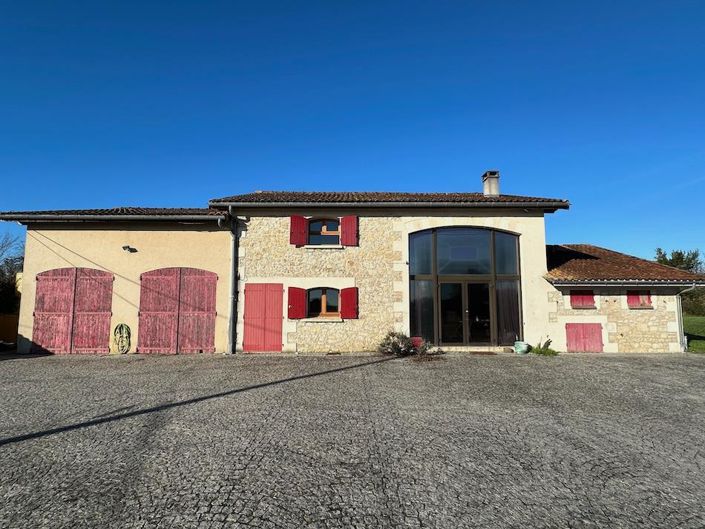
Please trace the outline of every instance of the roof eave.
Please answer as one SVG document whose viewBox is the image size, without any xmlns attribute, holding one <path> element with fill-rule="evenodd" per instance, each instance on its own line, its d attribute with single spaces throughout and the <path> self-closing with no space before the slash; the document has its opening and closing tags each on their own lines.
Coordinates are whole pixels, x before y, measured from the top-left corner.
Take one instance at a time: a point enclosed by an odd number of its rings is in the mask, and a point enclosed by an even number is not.
<svg viewBox="0 0 705 529">
<path fill-rule="evenodd" d="M 34 215 L 12 214 L 0 215 L 0 221 L 15 221 L 24 224 L 35 222 L 96 222 L 119 221 L 147 221 L 176 222 L 180 221 L 187 222 L 223 221 L 227 218 L 227 214 L 219 215 L 62 215 L 58 214 L 50 215 Z"/>
<path fill-rule="evenodd" d="M 686 286 L 705 287 L 705 280 L 658 280 L 636 279 L 620 279 L 616 280 L 602 279 L 586 279 L 576 280 L 556 279 L 548 277 L 546 280 L 556 287 L 583 286 L 676 286 Z"/>
<path fill-rule="evenodd" d="M 210 207 L 268 208 L 313 208 L 317 207 L 336 208 L 442 208 L 452 207 L 459 208 L 504 208 L 537 209 L 548 211 L 554 211 L 558 209 L 569 209 L 570 203 L 561 201 L 539 202 L 411 202 L 242 202 L 217 199 L 208 202 Z"/>
</svg>

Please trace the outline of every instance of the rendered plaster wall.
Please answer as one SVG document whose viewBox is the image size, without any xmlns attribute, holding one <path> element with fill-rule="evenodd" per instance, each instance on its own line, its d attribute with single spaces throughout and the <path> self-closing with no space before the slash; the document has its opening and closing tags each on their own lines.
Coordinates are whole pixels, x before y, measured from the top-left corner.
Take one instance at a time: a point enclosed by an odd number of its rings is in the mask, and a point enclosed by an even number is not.
<svg viewBox="0 0 705 529">
<path fill-rule="evenodd" d="M 217 273 L 215 342 L 216 352 L 228 351 L 230 306 L 230 253 L 232 234 L 227 230 L 219 230 L 215 226 L 181 225 L 159 226 L 132 223 L 109 228 L 96 226 L 73 226 L 61 228 L 30 226 L 27 233 L 19 327 L 20 339 L 18 345 L 20 352 L 27 352 L 31 345 L 37 274 L 52 269 L 70 267 L 84 267 L 107 271 L 114 275 L 112 307 L 111 332 L 119 322 L 127 324 L 132 331 L 131 352 L 135 351 L 138 335 L 140 284 L 140 274 L 154 269 L 170 267 L 189 267 L 202 269 Z M 122 247 L 128 245 L 138 251 L 133 253 L 125 252 Z"/>
</svg>

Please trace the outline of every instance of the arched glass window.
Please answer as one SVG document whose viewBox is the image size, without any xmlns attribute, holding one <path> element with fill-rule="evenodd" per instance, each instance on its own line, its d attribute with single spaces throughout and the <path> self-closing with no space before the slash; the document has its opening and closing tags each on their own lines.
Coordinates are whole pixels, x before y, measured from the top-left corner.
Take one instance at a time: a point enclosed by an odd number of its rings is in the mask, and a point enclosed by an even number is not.
<svg viewBox="0 0 705 529">
<path fill-rule="evenodd" d="M 332 288 L 315 288 L 307 291 L 307 317 L 311 318 L 320 317 L 340 317 L 339 304 L 339 290 Z"/>
<path fill-rule="evenodd" d="M 516 234 L 490 229 L 467 227 L 443 227 L 412 233 L 409 240 L 410 306 L 411 335 L 422 337 L 437 344 L 458 345 L 490 344 L 509 345 L 522 336 L 521 321 L 519 255 L 519 242 Z"/>
</svg>

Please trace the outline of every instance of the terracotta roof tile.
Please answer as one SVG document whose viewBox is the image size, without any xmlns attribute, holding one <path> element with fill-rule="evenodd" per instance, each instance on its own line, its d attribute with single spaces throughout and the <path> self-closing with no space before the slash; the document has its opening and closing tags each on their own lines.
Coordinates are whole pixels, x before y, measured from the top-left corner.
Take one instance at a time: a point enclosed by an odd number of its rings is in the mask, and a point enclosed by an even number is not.
<svg viewBox="0 0 705 529">
<path fill-rule="evenodd" d="M 548 272 L 547 279 L 553 283 L 564 282 L 609 282 L 613 281 L 636 282 L 660 282 L 689 283 L 698 282 L 705 283 L 705 276 L 696 274 L 654 262 L 592 245 L 582 244 L 570 244 L 566 245 L 547 245 Z"/>
<path fill-rule="evenodd" d="M 260 191 L 258 192 L 231 196 L 211 200 L 210 204 L 247 204 L 276 206 L 280 204 L 380 204 L 399 205 L 423 203 L 454 204 L 462 205 L 505 204 L 509 206 L 513 204 L 527 204 L 531 206 L 567 209 L 570 205 L 568 201 L 560 199 L 507 195 L 487 196 L 481 193 L 423 193 L 401 192 L 317 192 L 275 191 Z"/>
<path fill-rule="evenodd" d="M 46 220 L 51 217 L 64 218 L 82 217 L 89 218 L 95 218 L 100 217 L 104 219 L 130 217 L 173 217 L 174 219 L 192 217 L 222 217 L 225 212 L 207 208 L 168 208 L 146 207 L 116 207 L 114 208 L 91 209 L 51 210 L 29 211 L 12 211 L 0 212 L 0 220 L 17 220 L 21 221 Z"/>
</svg>

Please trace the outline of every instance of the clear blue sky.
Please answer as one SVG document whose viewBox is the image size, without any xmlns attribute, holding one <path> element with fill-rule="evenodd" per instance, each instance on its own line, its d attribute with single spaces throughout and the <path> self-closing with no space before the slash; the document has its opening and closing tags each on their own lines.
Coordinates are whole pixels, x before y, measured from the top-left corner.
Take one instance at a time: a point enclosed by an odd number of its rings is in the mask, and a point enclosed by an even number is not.
<svg viewBox="0 0 705 529">
<path fill-rule="evenodd" d="M 482 171 L 495 167 L 502 172 L 502 192 L 571 199 L 573 209 L 548 217 L 548 242 L 588 242 L 651 258 L 655 247 L 705 249 L 705 1 L 517 2 L 371 2 L 359 1 L 291 2 L 139 1 L 62 2 L 0 1 L 0 210 L 107 207 L 119 205 L 203 206 L 209 198 L 261 189 L 449 191 L 479 191 Z M 5 223 L 0 230 L 22 231 Z"/>
</svg>

